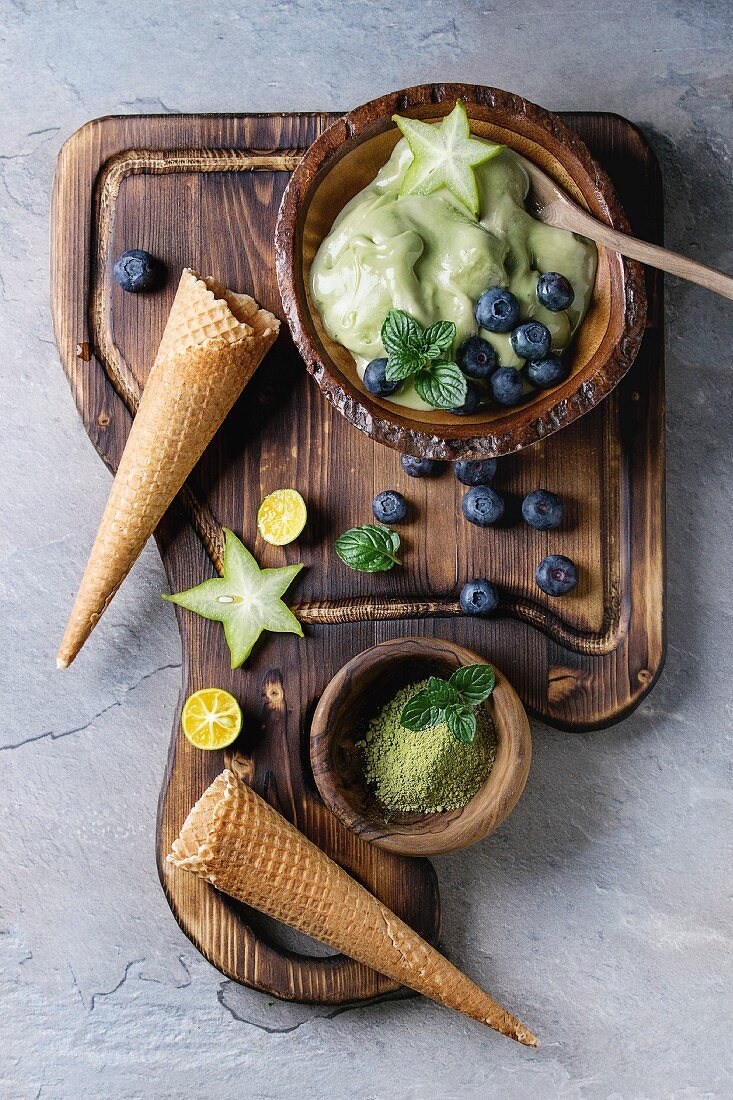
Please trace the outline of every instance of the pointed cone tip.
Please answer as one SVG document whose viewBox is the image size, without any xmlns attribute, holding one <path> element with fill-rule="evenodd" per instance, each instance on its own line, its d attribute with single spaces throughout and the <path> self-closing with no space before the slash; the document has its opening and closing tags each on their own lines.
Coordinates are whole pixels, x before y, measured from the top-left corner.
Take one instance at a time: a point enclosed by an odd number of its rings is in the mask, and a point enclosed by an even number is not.
<svg viewBox="0 0 733 1100">
<path fill-rule="evenodd" d="M 523 1045 L 530 1047 L 537 1048 L 541 1045 L 537 1037 L 523 1025 L 519 1024 L 515 1031 L 507 1034 Z"/>
</svg>

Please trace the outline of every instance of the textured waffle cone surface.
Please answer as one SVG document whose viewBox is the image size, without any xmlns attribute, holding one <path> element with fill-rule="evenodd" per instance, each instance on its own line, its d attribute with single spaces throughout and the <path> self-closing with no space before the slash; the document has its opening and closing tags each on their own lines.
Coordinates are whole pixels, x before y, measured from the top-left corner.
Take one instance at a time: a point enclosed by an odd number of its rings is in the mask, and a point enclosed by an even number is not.
<svg viewBox="0 0 733 1100">
<path fill-rule="evenodd" d="M 537 1045 L 536 1037 L 335 863 L 231 772 L 226 769 L 210 786 L 192 809 L 169 855 L 167 862 L 200 876 L 221 891 L 289 925 L 446 1006 L 451 1007 L 527 1045 Z"/>
<path fill-rule="evenodd" d="M 279 321 L 247 295 L 232 293 L 212 278 L 203 279 L 188 268 L 183 272 L 154 364 L 139 405 L 58 654 L 58 667 L 69 666 L 236 400 L 278 334 Z"/>
</svg>

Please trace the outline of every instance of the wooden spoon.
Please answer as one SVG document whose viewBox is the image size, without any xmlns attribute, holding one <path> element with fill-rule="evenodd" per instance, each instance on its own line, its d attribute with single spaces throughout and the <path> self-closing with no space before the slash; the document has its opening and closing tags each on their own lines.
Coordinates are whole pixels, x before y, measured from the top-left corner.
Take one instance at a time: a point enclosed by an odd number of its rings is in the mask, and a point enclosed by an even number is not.
<svg viewBox="0 0 733 1100">
<path fill-rule="evenodd" d="M 543 223 L 580 234 L 615 252 L 698 284 L 733 301 L 733 278 L 722 272 L 686 258 L 669 250 L 634 238 L 607 226 L 588 213 L 570 199 L 556 182 L 532 162 L 522 158 L 532 185 L 530 199 L 535 204 L 534 215 Z"/>
</svg>

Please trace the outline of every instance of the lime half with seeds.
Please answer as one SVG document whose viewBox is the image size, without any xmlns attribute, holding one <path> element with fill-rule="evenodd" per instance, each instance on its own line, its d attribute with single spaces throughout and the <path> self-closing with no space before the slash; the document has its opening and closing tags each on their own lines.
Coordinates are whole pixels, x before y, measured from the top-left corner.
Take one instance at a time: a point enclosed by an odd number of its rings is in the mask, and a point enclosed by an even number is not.
<svg viewBox="0 0 733 1100">
<path fill-rule="evenodd" d="M 307 509 L 301 494 L 295 489 L 286 488 L 276 490 L 264 498 L 258 510 L 257 519 L 258 530 L 263 539 L 272 545 L 283 546 L 292 543 L 303 531 L 307 518 Z"/>
<path fill-rule="evenodd" d="M 207 750 L 223 749 L 231 745 L 236 739 L 242 729 L 242 711 L 235 697 L 223 689 L 213 688 L 198 690 L 187 699 L 182 710 L 181 723 L 183 732 L 190 743 L 196 747 Z"/>
</svg>

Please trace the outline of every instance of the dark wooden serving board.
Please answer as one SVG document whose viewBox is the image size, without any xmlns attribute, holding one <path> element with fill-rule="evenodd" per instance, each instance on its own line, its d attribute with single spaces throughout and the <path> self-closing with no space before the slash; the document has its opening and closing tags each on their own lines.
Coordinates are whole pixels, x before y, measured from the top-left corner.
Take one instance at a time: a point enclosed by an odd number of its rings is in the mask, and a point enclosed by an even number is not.
<svg viewBox="0 0 733 1100">
<path fill-rule="evenodd" d="M 520 524 L 482 532 L 460 518 L 461 487 L 449 473 L 437 481 L 410 481 L 401 473 L 397 454 L 368 440 L 329 407 L 304 369 L 284 331 L 156 534 L 171 588 L 178 591 L 214 574 L 196 526 L 215 555 L 220 523 L 240 533 L 262 564 L 307 563 L 293 597 L 307 626 L 306 639 L 269 635 L 244 670 L 231 671 L 221 628 L 186 612 L 178 614 L 184 655 L 181 700 L 198 688 L 217 685 L 231 690 L 244 706 L 245 731 L 227 761 L 253 786 L 432 942 L 439 933 L 439 903 L 434 873 L 428 861 L 402 859 L 363 843 L 341 827 L 320 802 L 309 770 L 307 737 L 312 708 L 329 679 L 347 659 L 378 641 L 409 634 L 451 638 L 497 661 L 532 713 L 556 727 L 590 731 L 619 721 L 639 703 L 660 672 L 664 654 L 664 414 L 661 281 L 649 273 L 649 322 L 638 361 L 616 391 L 597 409 L 540 445 L 501 461 L 496 485 L 517 497 L 540 485 L 561 492 L 569 513 L 561 531 L 542 535 Z M 117 117 L 93 121 L 73 136 L 60 153 L 54 189 L 52 229 L 52 301 L 58 348 L 87 432 L 110 469 L 116 469 L 139 393 L 152 363 L 181 268 L 189 265 L 253 296 L 281 315 L 274 270 L 273 231 L 279 201 L 296 160 L 333 116 L 324 114 Z M 224 974 L 289 999 L 337 1003 L 365 999 L 393 989 L 392 983 L 342 956 L 306 957 L 286 947 L 280 931 L 185 873 L 167 871 L 163 860 L 189 809 L 223 765 L 222 755 L 197 752 L 180 735 L 177 714 L 159 813 L 157 848 L 161 878 L 174 914 L 195 944 Z M 661 184 L 656 161 L 640 132 L 615 115 L 565 115 L 612 177 L 636 234 L 654 242 L 662 239 Z M 339 563 L 330 546 L 335 535 L 370 518 L 374 492 L 399 487 L 413 504 L 413 521 L 404 530 L 404 568 L 373 577 L 354 574 Z M 307 497 L 310 520 L 303 539 L 286 549 L 271 548 L 256 536 L 255 513 L 262 495 L 280 486 L 296 486 Z M 147 248 L 166 263 L 170 275 L 162 291 L 137 297 L 123 294 L 110 277 L 114 258 L 131 246 Z M 503 615 L 491 621 L 470 621 L 455 614 L 460 584 L 478 574 L 496 579 L 504 592 Z M 577 591 L 562 601 L 543 597 L 532 580 L 537 561 L 554 550 L 577 560 L 583 577 Z"/>
</svg>

